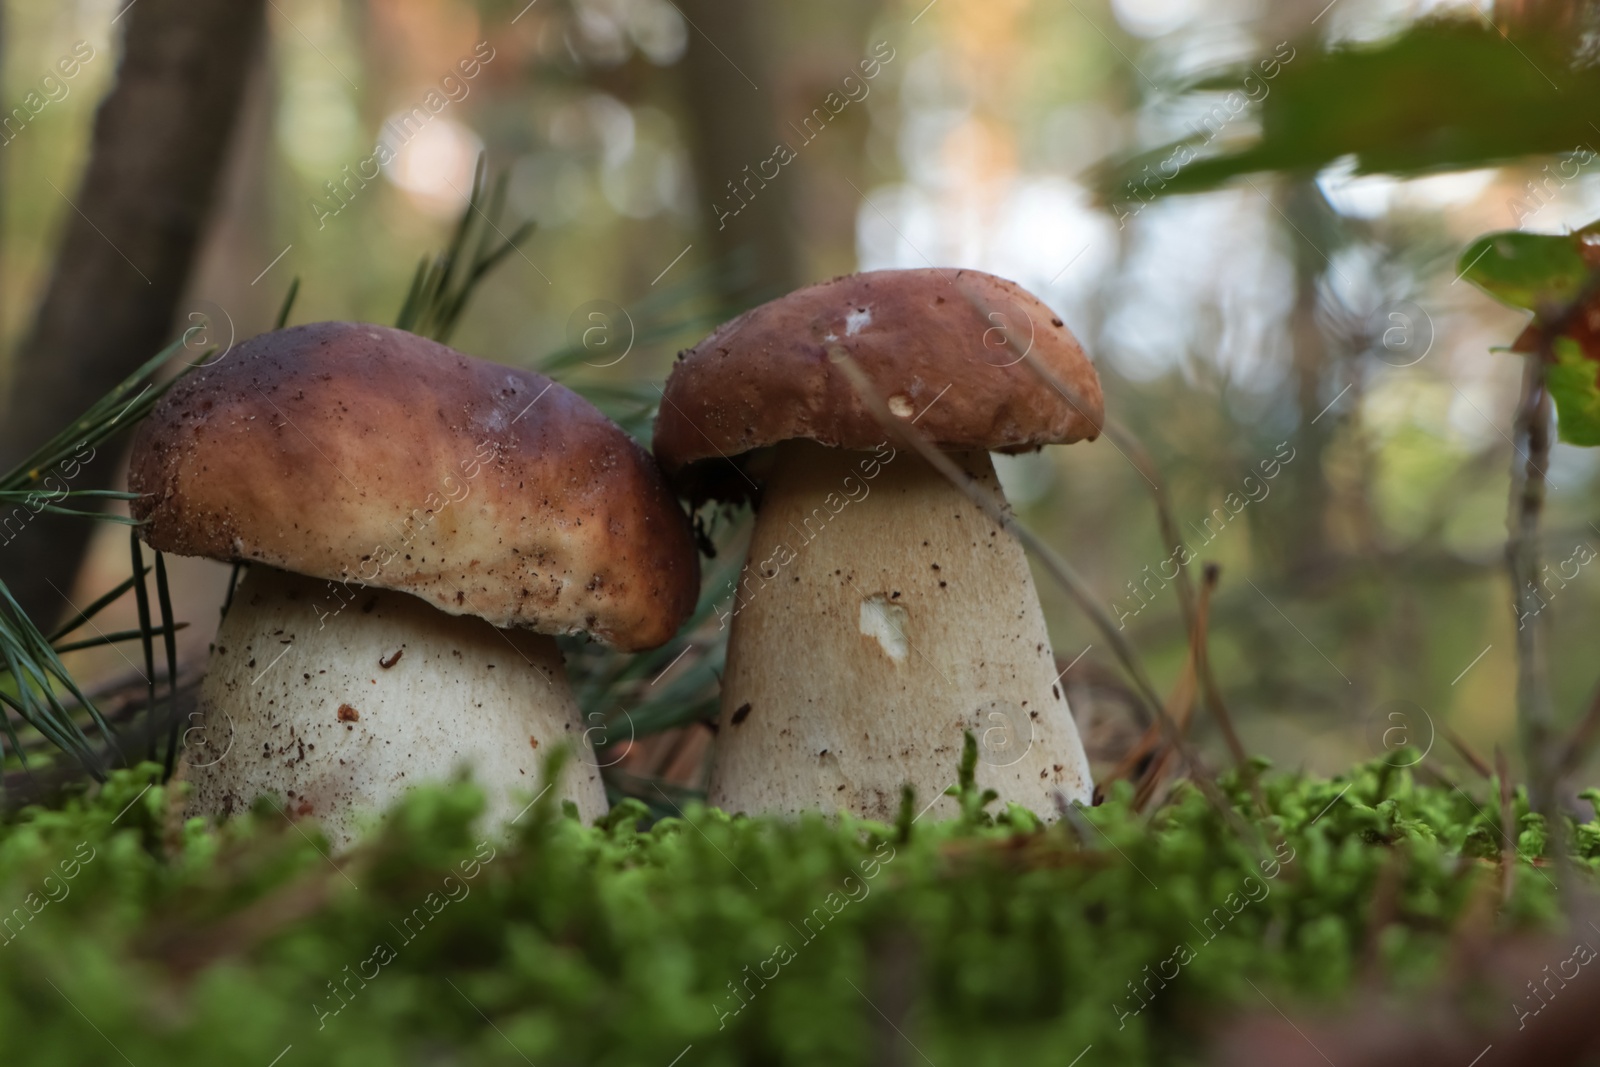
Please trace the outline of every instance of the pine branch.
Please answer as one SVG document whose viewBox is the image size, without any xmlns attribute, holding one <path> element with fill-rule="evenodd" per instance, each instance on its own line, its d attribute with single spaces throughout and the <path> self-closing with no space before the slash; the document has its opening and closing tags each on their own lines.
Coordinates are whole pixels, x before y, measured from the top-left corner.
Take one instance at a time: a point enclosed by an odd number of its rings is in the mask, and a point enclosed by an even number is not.
<svg viewBox="0 0 1600 1067">
<path fill-rule="evenodd" d="M 112 727 L 62 663 L 60 653 L 112 640 L 106 635 L 95 641 L 61 642 L 62 638 L 85 624 L 135 583 L 133 577 L 77 614 L 68 623 L 47 637 L 24 612 L 4 583 L 0 581 L 0 702 L 96 778 L 103 778 L 107 766 L 124 760 Z M 60 507 L 54 501 L 70 498 L 131 499 L 131 494 L 102 491 L 74 491 L 47 484 L 52 478 L 67 482 L 98 446 L 146 416 L 170 383 L 157 383 L 157 372 L 184 346 L 180 339 L 151 358 L 69 425 L 0 478 L 0 504 L 18 500 L 33 513 L 46 510 L 92 518 L 130 523 L 125 517 Z M 68 704 L 86 711 L 90 723 L 105 742 L 105 754 L 98 752 Z M 19 760 L 26 764 L 25 749 L 8 715 L 4 729 Z M 46 496 L 51 501 L 38 507 L 33 505 Z M 163 623 L 170 632 L 172 624 L 169 618 Z"/>
</svg>

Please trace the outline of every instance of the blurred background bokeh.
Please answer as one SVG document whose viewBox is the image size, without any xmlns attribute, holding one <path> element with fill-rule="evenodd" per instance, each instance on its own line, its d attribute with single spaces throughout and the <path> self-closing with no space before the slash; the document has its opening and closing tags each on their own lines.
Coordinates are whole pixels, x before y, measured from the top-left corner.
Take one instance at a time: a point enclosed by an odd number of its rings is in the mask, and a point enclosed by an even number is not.
<svg viewBox="0 0 1600 1067">
<path fill-rule="evenodd" d="M 556 376 L 614 400 L 644 396 L 719 314 L 810 281 L 856 270 L 935 265 L 977 268 L 1015 279 L 1057 309 L 1098 364 L 1109 412 L 1148 450 L 1194 557 L 1222 565 L 1210 628 L 1214 674 L 1248 748 L 1287 766 L 1330 771 L 1379 752 L 1392 701 L 1407 701 L 1412 743 L 1449 749 L 1429 724 L 1455 729 L 1476 750 L 1516 746 L 1516 619 L 1503 560 L 1518 362 L 1503 352 L 1523 320 L 1457 279 L 1456 255 L 1478 233 L 1516 227 L 1555 233 L 1600 216 L 1600 167 L 1586 166 L 1530 204 L 1524 190 L 1544 163 L 1398 180 L 1333 166 L 1301 179 L 1259 174 L 1206 193 L 1109 206 L 1094 195 L 1094 167 L 1191 132 L 1226 94 L 1185 91 L 1197 74 L 1335 41 L 1385 39 L 1421 17 L 1475 12 L 1473 3 L 1336 0 L 535 0 L 269 0 L 263 40 L 226 59 L 248 71 L 205 228 L 167 339 L 202 319 L 220 345 L 270 328 L 292 278 L 302 280 L 292 320 L 393 320 L 419 259 L 444 245 L 466 203 L 479 153 L 506 179 L 505 227 L 530 219 L 537 229 L 478 291 L 451 344 L 476 356 L 528 366 L 598 335 L 603 345 Z M 3 4 L 3 104 L 19 106 L 82 40 L 94 54 L 1 149 L 0 322 L 11 381 L 74 208 L 98 103 L 116 76 L 126 0 Z M 1179 675 L 1187 640 L 1158 525 L 1150 485 L 1124 451 L 1106 439 L 998 461 L 1017 514 L 1084 574 L 1165 692 Z M 1588 631 L 1600 610 L 1600 570 L 1575 563 L 1600 551 L 1595 457 L 1555 445 L 1543 553 L 1566 579 L 1550 601 L 1552 693 L 1561 724 L 1579 718 L 1600 675 Z M 1126 716 L 1125 684 L 1103 636 L 1044 572 L 1037 579 L 1076 714 L 1111 751 Z M 181 660 L 199 666 L 219 614 L 227 566 L 171 559 Z M 103 525 L 69 594 L 81 606 L 128 575 L 127 531 Z M 91 650 L 67 661 L 86 679 L 126 677 L 138 658 L 133 648 Z M 0 548 L 6 578 L 41 567 L 50 543 Z M 1249 139 L 1257 123 L 1248 107 L 1213 130 L 1219 145 Z M 131 597 L 101 622 L 106 631 L 135 625 Z M 672 774 L 691 779 L 702 749 L 690 747 Z M 1210 721 L 1196 720 L 1203 748 L 1223 752 Z M 1245 87 L 1252 100 L 1272 91 L 1266 76 Z"/>
</svg>

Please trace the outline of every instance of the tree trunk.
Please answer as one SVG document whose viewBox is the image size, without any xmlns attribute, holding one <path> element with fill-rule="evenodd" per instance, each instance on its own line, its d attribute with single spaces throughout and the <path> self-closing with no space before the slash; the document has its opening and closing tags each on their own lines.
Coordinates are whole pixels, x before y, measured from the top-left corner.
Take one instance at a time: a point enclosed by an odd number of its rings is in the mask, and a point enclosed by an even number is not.
<svg viewBox="0 0 1600 1067">
<path fill-rule="evenodd" d="M 775 115 L 777 81 L 761 29 L 766 8 L 749 0 L 682 0 L 680 6 L 690 24 L 690 41 L 684 64 L 686 109 L 694 124 L 692 145 L 697 195 L 705 215 L 711 258 L 726 276 L 721 292 L 730 302 L 747 303 L 794 287 L 797 270 L 792 218 L 793 176 L 780 172 L 774 181 L 762 180 L 759 171 L 780 140 L 794 141 L 779 134 Z"/>
<path fill-rule="evenodd" d="M 1290 318 L 1295 401 L 1300 417 L 1294 440 L 1298 477 L 1291 483 L 1290 534 L 1284 539 L 1287 571 L 1301 580 L 1313 582 L 1330 562 L 1327 529 L 1330 494 L 1323 470 L 1324 455 L 1334 428 L 1346 412 L 1339 410 L 1349 399 L 1340 396 L 1338 404 L 1331 403 L 1339 394 L 1330 385 L 1331 369 L 1327 342 L 1317 318 L 1318 290 L 1329 263 L 1322 249 L 1332 249 L 1325 207 L 1315 186 L 1307 182 L 1287 183 L 1279 193 L 1283 214 L 1295 230 L 1287 236 L 1293 247 L 1295 302 Z"/>
<path fill-rule="evenodd" d="M 96 113 L 88 164 L 78 189 L 60 191 L 71 200 L 53 274 L 30 331 L 14 357 L 4 426 L 0 426 L 0 470 L 11 466 L 76 416 L 169 341 L 178 302 L 193 263 L 253 58 L 263 36 L 263 0 L 141 0 L 126 8 L 123 54 L 116 83 Z M 91 531 L 88 522 L 43 514 L 0 557 L 0 574 L 29 614 L 46 625 L 59 615 Z M 71 488 L 104 487 L 113 477 L 112 465 L 104 458 Z"/>
</svg>

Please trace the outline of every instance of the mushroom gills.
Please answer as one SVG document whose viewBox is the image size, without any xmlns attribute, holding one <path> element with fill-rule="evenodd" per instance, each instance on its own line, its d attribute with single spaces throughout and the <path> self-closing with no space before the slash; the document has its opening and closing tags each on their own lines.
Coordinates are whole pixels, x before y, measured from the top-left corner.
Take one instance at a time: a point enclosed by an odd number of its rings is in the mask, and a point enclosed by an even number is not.
<svg viewBox="0 0 1600 1067">
<path fill-rule="evenodd" d="M 956 781 L 965 732 L 972 732 L 979 745 L 978 784 L 1049 819 L 1057 816 L 1056 794 L 1087 803 L 1093 793 L 1089 766 L 1066 701 L 1030 570 L 1020 543 L 913 451 L 856 452 L 795 440 L 777 445 L 744 571 L 725 619 L 731 628 L 709 802 L 731 811 L 847 810 L 864 817 L 893 820 L 905 782 L 928 804 Z M 1004 499 L 989 456 L 982 452 L 950 454 L 981 490 Z M 954 814 L 954 800 L 935 800 L 929 814 Z"/>
<path fill-rule="evenodd" d="M 323 581 L 256 564 L 243 576 L 218 632 L 199 697 L 199 724 L 187 737 L 185 778 L 192 783 L 191 813 L 224 814 L 245 810 L 261 795 L 275 796 L 288 816 L 316 818 L 337 849 L 352 844 L 365 826 L 413 785 L 450 780 L 465 767 L 487 794 L 489 825 L 504 825 L 541 788 L 540 769 L 553 744 L 571 743 L 580 758 L 569 761 L 559 787 L 587 822 L 608 808 L 600 774 L 553 638 L 520 630 L 500 630 L 476 617 L 446 615 L 413 595 Z"/>
</svg>

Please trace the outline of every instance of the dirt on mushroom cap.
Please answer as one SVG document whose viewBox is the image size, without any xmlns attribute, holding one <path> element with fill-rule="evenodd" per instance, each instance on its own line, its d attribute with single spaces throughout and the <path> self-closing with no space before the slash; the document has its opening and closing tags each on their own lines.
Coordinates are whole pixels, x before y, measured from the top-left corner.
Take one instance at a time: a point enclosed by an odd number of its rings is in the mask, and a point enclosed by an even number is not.
<svg viewBox="0 0 1600 1067">
<path fill-rule="evenodd" d="M 549 633 L 588 631 L 622 649 L 649 648 L 666 641 L 693 609 L 700 578 L 689 524 L 648 453 L 583 398 L 537 373 L 477 360 L 414 334 L 369 324 L 321 323 L 264 334 L 176 383 L 136 436 L 129 485 L 143 496 L 131 505 L 147 542 L 164 551 L 229 560 L 254 560 L 310 576 L 412 592 L 441 610 Z"/>
<path fill-rule="evenodd" d="M 1017 284 L 977 271 L 925 269 L 866 272 L 803 288 L 732 319 L 681 356 L 667 383 L 654 435 L 654 449 L 665 470 L 673 477 L 699 461 L 726 459 L 787 439 L 806 438 L 834 447 L 869 449 L 885 439 L 885 431 L 835 361 L 842 352 L 857 364 L 896 417 L 916 419 L 916 428 L 942 449 L 1013 452 L 1096 437 L 1103 419 L 1103 400 L 1097 373 L 1060 317 Z M 1044 380 L 1030 365 L 1033 359 L 1072 394 L 1070 398 Z M 721 485 L 696 494 L 721 496 Z"/>
</svg>

